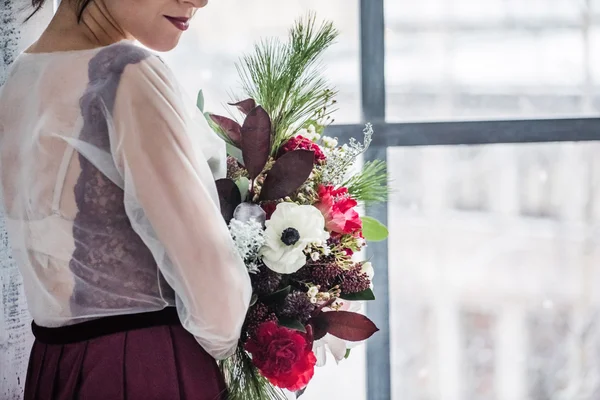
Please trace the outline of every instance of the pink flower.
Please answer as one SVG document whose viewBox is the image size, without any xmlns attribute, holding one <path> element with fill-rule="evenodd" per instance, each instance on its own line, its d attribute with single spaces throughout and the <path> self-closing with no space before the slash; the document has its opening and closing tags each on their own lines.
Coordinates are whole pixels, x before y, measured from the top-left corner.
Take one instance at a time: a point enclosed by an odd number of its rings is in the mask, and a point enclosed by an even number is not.
<svg viewBox="0 0 600 400">
<path fill-rule="evenodd" d="M 315 164 L 320 164 L 324 162 L 326 158 L 323 152 L 319 146 L 315 143 L 309 139 L 300 135 L 296 135 L 298 136 L 293 137 L 286 142 L 281 149 L 279 155 L 280 156 L 288 152 L 300 149 L 306 150 L 310 150 L 314 152 L 315 160 Z"/>
<path fill-rule="evenodd" d="M 357 204 L 356 200 L 352 199 L 348 194 L 347 188 L 334 189 L 333 186 L 325 186 L 321 185 L 318 190 L 319 198 L 319 202 L 315 205 L 321 212 L 325 218 L 326 222 L 326 228 L 331 231 L 342 234 L 352 234 L 362 229 L 362 222 L 358 214 L 354 208 Z"/>
</svg>

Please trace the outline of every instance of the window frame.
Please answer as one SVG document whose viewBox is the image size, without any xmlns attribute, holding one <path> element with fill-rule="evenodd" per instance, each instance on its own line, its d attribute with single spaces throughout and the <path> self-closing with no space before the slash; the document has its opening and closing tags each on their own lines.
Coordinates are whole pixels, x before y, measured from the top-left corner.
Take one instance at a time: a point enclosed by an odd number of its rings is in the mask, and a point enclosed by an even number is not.
<svg viewBox="0 0 600 400">
<path fill-rule="evenodd" d="M 360 60 L 362 122 L 373 122 L 375 133 L 371 146 L 365 153 L 365 161 L 378 159 L 387 162 L 387 147 L 406 146 L 477 145 L 488 144 L 600 141 L 600 117 L 491 120 L 468 121 L 464 120 L 433 122 L 386 123 L 385 28 L 384 0 L 360 0 Z M 367 254 L 373 263 L 377 280 L 377 300 L 367 305 L 367 313 L 381 330 L 368 341 L 366 363 L 367 400 L 388 400 L 392 398 L 391 382 L 390 307 L 388 268 L 388 241 L 369 243 Z M 363 124 L 343 125 L 333 125 L 327 128 L 327 134 L 346 141 L 353 137 L 360 140 Z M 388 225 L 388 204 L 367 206 L 366 213 Z"/>
</svg>

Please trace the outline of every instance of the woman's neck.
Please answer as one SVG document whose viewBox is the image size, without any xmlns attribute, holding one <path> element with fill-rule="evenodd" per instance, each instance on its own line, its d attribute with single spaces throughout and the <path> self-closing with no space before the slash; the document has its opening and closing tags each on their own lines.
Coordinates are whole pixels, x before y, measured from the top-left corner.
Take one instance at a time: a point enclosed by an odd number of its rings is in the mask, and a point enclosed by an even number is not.
<svg viewBox="0 0 600 400">
<path fill-rule="evenodd" d="M 37 41 L 26 51 L 33 53 L 72 50 L 80 50 L 106 46 L 126 39 L 133 40 L 133 38 L 121 29 L 111 16 L 101 0 L 92 1 L 86 8 L 79 22 L 77 12 L 70 0 L 63 0 L 49 25 Z"/>
</svg>

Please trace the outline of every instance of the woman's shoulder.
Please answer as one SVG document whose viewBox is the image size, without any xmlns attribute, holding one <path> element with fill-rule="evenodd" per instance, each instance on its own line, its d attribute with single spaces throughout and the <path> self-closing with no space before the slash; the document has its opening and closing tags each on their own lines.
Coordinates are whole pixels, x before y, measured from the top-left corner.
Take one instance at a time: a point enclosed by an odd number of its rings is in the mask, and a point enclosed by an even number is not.
<svg viewBox="0 0 600 400">
<path fill-rule="evenodd" d="M 89 80 L 93 87 L 97 85 L 101 86 L 113 82 L 118 82 L 119 86 L 126 87 L 130 90 L 136 90 L 158 86 L 161 88 L 174 86 L 174 76 L 164 62 L 155 54 L 130 42 L 125 41 L 116 43 L 101 49 L 90 59 L 88 67 Z"/>
<path fill-rule="evenodd" d="M 102 48 L 92 57 L 89 63 L 89 71 L 90 79 L 93 80 L 96 78 L 105 77 L 109 75 L 121 75 L 125 69 L 130 65 L 150 64 L 154 64 L 157 56 L 149 51 L 134 44 L 128 41 L 122 41 Z"/>
</svg>

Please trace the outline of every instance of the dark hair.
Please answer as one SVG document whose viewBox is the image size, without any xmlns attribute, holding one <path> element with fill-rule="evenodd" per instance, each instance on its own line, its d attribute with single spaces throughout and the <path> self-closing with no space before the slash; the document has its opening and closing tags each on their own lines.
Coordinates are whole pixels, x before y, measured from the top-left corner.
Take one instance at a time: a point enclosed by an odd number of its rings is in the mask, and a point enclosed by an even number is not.
<svg viewBox="0 0 600 400">
<path fill-rule="evenodd" d="M 31 0 L 32 8 L 34 9 L 32 13 L 27 17 L 26 22 L 30 19 L 43 7 L 47 0 Z M 87 6 L 91 3 L 92 0 L 73 0 L 76 1 L 77 6 L 78 20 L 80 21 L 82 17 L 83 12 Z M 70 0 L 61 0 L 64 1 L 72 1 Z"/>
</svg>

